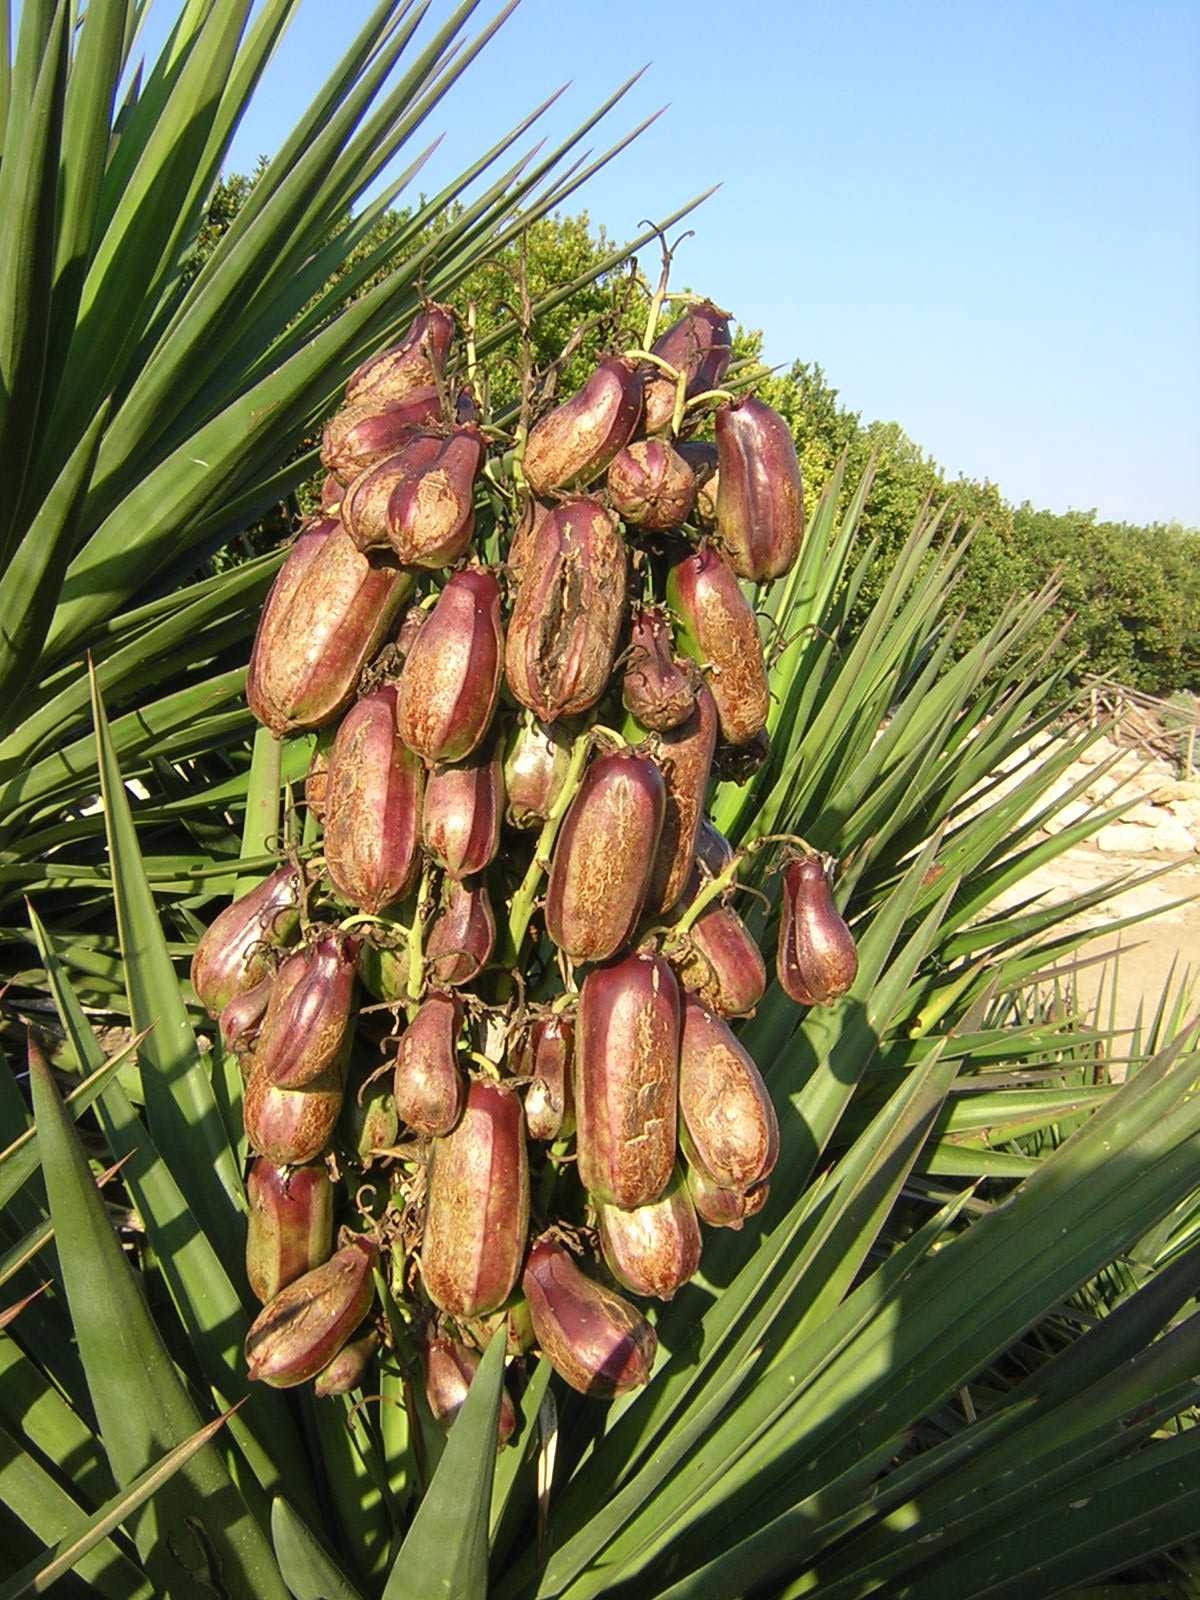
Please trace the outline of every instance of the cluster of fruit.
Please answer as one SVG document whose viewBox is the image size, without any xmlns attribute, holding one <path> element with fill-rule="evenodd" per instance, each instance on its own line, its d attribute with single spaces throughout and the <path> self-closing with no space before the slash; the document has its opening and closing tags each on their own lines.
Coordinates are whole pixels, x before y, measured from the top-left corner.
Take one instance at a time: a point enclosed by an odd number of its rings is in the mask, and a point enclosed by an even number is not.
<svg viewBox="0 0 1200 1600">
<path fill-rule="evenodd" d="M 245 1071 L 244 1118 L 251 1151 L 247 1271 L 264 1308 L 246 1339 L 250 1375 L 280 1386 L 315 1379 L 319 1394 L 353 1388 L 396 1316 L 361 1335 L 382 1274 L 424 1360 L 427 1396 L 437 1416 L 453 1416 L 491 1330 L 503 1324 L 515 1346 L 536 1346 L 576 1389 L 608 1397 L 647 1379 L 656 1353 L 653 1326 L 625 1294 L 670 1298 L 698 1269 L 702 1224 L 736 1228 L 762 1204 L 779 1145 L 776 1117 L 762 1077 L 728 1021 L 753 1011 L 768 982 L 762 953 L 731 902 L 740 860 L 704 815 L 716 775 L 750 773 L 767 753 L 768 672 L 749 590 L 789 571 L 804 532 L 800 467 L 785 421 L 756 397 L 720 391 L 732 350 L 727 316 L 709 302 L 688 300 L 681 318 L 646 348 L 601 361 L 582 388 L 511 438 L 477 423 L 469 394 L 451 380 L 455 322 L 443 307 L 429 306 L 404 339 L 357 370 L 323 436 L 323 507 L 302 529 L 265 603 L 246 686 L 252 711 L 277 736 L 322 729 L 304 791 L 313 843 L 218 916 L 196 948 L 192 984 Z M 809 1006 L 846 992 L 856 969 L 853 941 L 831 898 L 828 861 L 799 847 L 786 855 L 776 970 L 786 992 Z M 337 1196 L 361 1206 L 363 1169 L 385 1177 L 334 1250 Z"/>
</svg>

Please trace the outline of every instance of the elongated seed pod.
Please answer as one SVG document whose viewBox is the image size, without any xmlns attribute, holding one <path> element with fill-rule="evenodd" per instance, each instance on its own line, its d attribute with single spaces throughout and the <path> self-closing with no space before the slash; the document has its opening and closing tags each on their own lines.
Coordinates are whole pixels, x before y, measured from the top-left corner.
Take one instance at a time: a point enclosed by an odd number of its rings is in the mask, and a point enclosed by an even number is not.
<svg viewBox="0 0 1200 1600">
<path fill-rule="evenodd" d="M 681 1170 L 677 1165 L 667 1188 L 656 1201 L 629 1210 L 600 1203 L 596 1212 L 603 1256 L 617 1281 L 632 1292 L 669 1301 L 681 1286 L 693 1277 L 700 1263 L 701 1239 L 696 1214 Z"/>
<path fill-rule="evenodd" d="M 268 976 L 252 988 L 234 995 L 221 1010 L 218 1022 L 222 1043 L 226 1049 L 240 1055 L 252 1047 L 259 1033 L 273 986 L 273 976 Z"/>
<path fill-rule="evenodd" d="M 690 994 L 684 996 L 679 1074 L 680 1141 L 690 1167 L 697 1168 L 716 1185 L 744 1193 L 765 1179 L 773 1168 L 778 1153 L 779 1129 L 771 1100 L 753 1059 L 725 1024 Z"/>
<path fill-rule="evenodd" d="M 432 982 L 439 987 L 456 987 L 472 982 L 489 962 L 495 942 L 496 930 L 495 918 L 486 884 L 482 879 L 448 879 L 445 884 L 442 908 L 431 924 L 426 937 L 425 947 L 428 969 Z"/>
<path fill-rule="evenodd" d="M 632 436 L 641 414 L 642 380 L 631 363 L 621 358 L 611 358 L 600 363 L 580 390 L 535 423 L 527 438 L 522 464 L 524 476 L 534 494 L 541 495 L 576 485 L 585 486 L 595 480 Z"/>
<path fill-rule="evenodd" d="M 560 724 L 544 724 L 525 710 L 506 748 L 503 773 L 506 799 L 505 820 L 513 827 L 524 829 L 542 826 L 562 791 L 571 759 L 571 739 Z"/>
<path fill-rule="evenodd" d="M 529 1214 L 528 1168 L 521 1101 L 513 1091 L 485 1080 L 472 1080 L 462 1118 L 450 1136 L 433 1141 L 428 1180 L 428 1198 L 420 1258 L 421 1275 L 430 1298 L 442 1310 L 458 1318 L 471 1318 L 493 1312 L 508 1298 L 518 1278 L 524 1254 Z"/>
<path fill-rule="evenodd" d="M 657 1350 L 657 1339 L 650 1324 L 624 1297 L 585 1275 L 564 1248 L 554 1240 L 544 1236 L 533 1243 L 521 1278 L 537 1342 L 555 1370 L 578 1392 L 608 1399 L 648 1382 Z"/>
<path fill-rule="evenodd" d="M 688 929 L 683 945 L 669 955 L 682 987 L 695 995 L 711 1010 L 724 1017 L 747 1015 L 756 1007 L 766 990 L 766 970 L 763 956 L 747 925 L 732 907 L 715 900 L 704 908 Z M 700 874 L 694 871 L 684 892 L 684 904 L 691 904 L 701 887 Z"/>
<path fill-rule="evenodd" d="M 397 722 L 402 738 L 428 765 L 465 759 L 481 742 L 488 731 L 499 690 L 504 651 L 496 577 L 483 569 L 473 568 L 452 575 L 410 647 L 398 684 Z"/>
<path fill-rule="evenodd" d="M 653 353 L 685 375 L 685 399 L 719 386 L 731 359 L 732 349 L 728 315 L 707 300 L 688 307 L 683 316 L 657 338 L 651 348 Z M 656 366 L 645 378 L 643 427 L 647 434 L 657 433 L 670 426 L 676 401 L 676 382 Z"/>
<path fill-rule="evenodd" d="M 457 1340 L 435 1338 L 419 1343 L 418 1350 L 422 1366 L 426 1399 L 435 1418 L 448 1433 L 466 1399 L 468 1389 L 481 1360 L 480 1355 Z M 516 1429 L 516 1414 L 507 1390 L 502 1390 L 497 1433 L 497 1444 L 502 1448 Z"/>
<path fill-rule="evenodd" d="M 389 543 L 388 508 L 393 495 L 401 484 L 429 467 L 436 459 L 445 442 L 443 437 L 435 433 L 424 431 L 413 434 L 399 450 L 371 464 L 351 478 L 341 497 L 339 512 L 342 525 L 360 550 L 384 546 Z"/>
<path fill-rule="evenodd" d="M 310 1162 L 324 1150 L 332 1137 L 343 1102 L 343 1064 L 339 1061 L 303 1089 L 285 1089 L 273 1084 L 261 1069 L 252 1066 L 243 1096 L 243 1122 L 251 1150 L 266 1157 L 279 1167 Z"/>
<path fill-rule="evenodd" d="M 408 475 L 395 486 L 388 501 L 386 513 L 387 532 L 392 547 L 401 563 L 435 570 L 458 561 L 469 549 L 474 526 L 474 483 L 484 457 L 483 437 L 475 430 L 456 429 L 441 445 L 431 462 L 421 470 Z"/>
<path fill-rule="evenodd" d="M 718 458 L 715 442 L 707 440 L 678 440 L 674 446 L 694 474 L 696 492 L 692 515 L 694 521 L 702 528 L 712 530 L 716 525 L 716 499 L 719 488 Z"/>
<path fill-rule="evenodd" d="M 442 407 L 438 388 L 430 383 L 414 389 L 392 404 L 382 405 L 370 402 L 355 402 L 346 404 L 325 424 L 320 455 L 323 466 L 346 483 L 377 462 L 397 453 L 417 432 L 427 430 L 440 419 Z"/>
<path fill-rule="evenodd" d="M 444 376 L 455 328 L 454 315 L 447 306 L 432 303 L 416 315 L 406 334 L 400 341 L 377 352 L 358 366 L 346 382 L 345 399 L 350 404 L 388 405 L 397 402 L 417 388 L 430 385 Z"/>
<path fill-rule="evenodd" d="M 667 599 L 680 624 L 679 643 L 701 665 L 717 706 L 722 736 L 732 744 L 743 745 L 764 727 L 769 709 L 769 688 L 756 619 L 731 570 L 713 547 L 702 545 L 672 566 L 667 581 Z"/>
<path fill-rule="evenodd" d="M 659 1198 L 670 1180 L 676 1156 L 676 1118 L 680 1041 L 680 995 L 675 977 L 663 957 L 638 953 L 590 971 L 582 984 L 579 1006 L 575 1091 L 579 1179 L 595 1200 L 627 1208 L 645 1205 Z"/>
<path fill-rule="evenodd" d="M 245 1348 L 248 1376 L 276 1387 L 292 1387 L 313 1377 L 329 1364 L 367 1314 L 374 1294 L 372 1270 L 378 1258 L 378 1246 L 362 1235 L 335 1252 L 329 1260 L 289 1284 L 266 1305 L 246 1335 Z"/>
<path fill-rule="evenodd" d="M 452 877 L 460 878 L 481 873 L 498 853 L 504 802 L 503 773 L 499 740 L 491 735 L 466 761 L 436 765 L 431 771 L 426 784 L 422 820 L 422 833 L 426 849 Z"/>
<path fill-rule="evenodd" d="M 400 1037 L 395 1060 L 393 1095 L 397 1115 L 411 1130 L 424 1137 L 447 1135 L 453 1128 L 465 1104 L 466 1088 L 458 1063 L 457 1040 L 463 1017 L 463 1003 L 456 997 L 435 992 L 427 996 Z"/>
<path fill-rule="evenodd" d="M 828 865 L 823 858 L 811 854 L 789 861 L 783 872 L 783 897 L 776 964 L 780 985 L 793 1000 L 805 1005 L 828 1003 L 849 991 L 857 972 L 857 954 L 852 934 L 833 901 Z"/>
<path fill-rule="evenodd" d="M 337 892 L 372 916 L 403 897 L 413 888 L 420 865 L 420 827 L 424 774 L 423 762 L 404 743 L 398 725 L 398 689 L 390 683 L 357 701 L 339 726 L 329 758 L 325 795 L 324 848 L 326 869 Z"/>
<path fill-rule="evenodd" d="M 505 674 L 514 697 L 546 723 L 590 708 L 601 698 L 610 680 L 624 611 L 628 564 L 624 544 L 613 516 L 595 500 L 582 498 L 565 501 L 542 519 L 530 543 L 508 629 Z"/>
<path fill-rule="evenodd" d="M 804 508 L 800 466 L 790 428 L 782 416 L 752 394 L 717 408 L 715 430 L 719 464 L 719 481 L 716 501 L 717 539 L 736 575 L 757 582 L 774 580 L 789 571 L 798 557 L 804 529 Z"/>
<path fill-rule="evenodd" d="M 414 586 L 413 574 L 403 571 L 390 553 L 361 553 L 340 526 L 324 520 L 303 532 L 290 552 L 268 596 L 252 648 L 246 686 L 247 701 L 254 715 L 278 736 L 297 729 L 319 727 L 339 716 L 351 702 L 363 669 L 390 630 Z"/>
<path fill-rule="evenodd" d="M 343 1053 L 350 1029 L 358 949 L 354 939 L 326 937 L 288 957 L 276 975 L 255 1051 L 256 1069 L 280 1089 L 301 1089 L 324 1075 Z"/>
<path fill-rule="evenodd" d="M 216 1018 L 234 997 L 253 988 L 272 975 L 276 961 L 272 946 L 287 944 L 299 928 L 300 876 L 292 866 L 284 865 L 222 910 L 201 936 L 191 961 L 190 975 L 193 988 L 210 1015 Z"/>
<path fill-rule="evenodd" d="M 332 1251 L 334 1197 L 329 1175 L 324 1165 L 277 1166 L 262 1156 L 252 1161 L 246 1180 L 248 1208 L 246 1267 L 251 1290 L 263 1304 L 271 1300 L 282 1288 L 327 1259 Z"/>
<path fill-rule="evenodd" d="M 602 961 L 615 954 L 629 938 L 641 912 L 663 824 L 667 794 L 661 773 L 648 757 L 626 750 L 602 754 L 592 762 L 566 815 L 555 846 L 546 895 L 545 921 L 552 940 L 575 961 Z"/>
<path fill-rule="evenodd" d="M 571 1015 L 557 1012 L 547 1016 L 535 1018 L 523 1035 L 519 1047 L 510 1053 L 509 1064 L 513 1077 L 529 1080 L 525 1098 L 526 1125 L 530 1138 L 549 1141 L 569 1135 L 575 1125 L 573 1085 L 575 1022 Z"/>
<path fill-rule="evenodd" d="M 663 826 L 646 895 L 645 910 L 652 915 L 665 911 L 679 899 L 691 870 L 717 741 L 719 721 L 714 697 L 703 680 L 697 686 L 695 707 L 690 717 L 680 725 L 657 736 L 652 747 L 656 763 L 663 774 L 666 790 Z"/>
</svg>

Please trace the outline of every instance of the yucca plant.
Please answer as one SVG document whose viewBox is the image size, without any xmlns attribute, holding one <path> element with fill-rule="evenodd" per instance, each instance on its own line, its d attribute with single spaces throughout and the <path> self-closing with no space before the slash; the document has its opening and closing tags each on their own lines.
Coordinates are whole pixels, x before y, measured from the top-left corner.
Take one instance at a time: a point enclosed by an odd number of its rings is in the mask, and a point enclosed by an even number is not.
<svg viewBox="0 0 1200 1600">
<path fill-rule="evenodd" d="M 917 525 L 863 628 L 846 628 L 868 561 L 854 531 L 871 483 L 828 485 L 791 574 L 759 599 L 771 663 L 770 756 L 746 782 L 717 785 L 709 808 L 734 845 L 797 834 L 844 863 L 838 893 L 858 941 L 858 977 L 836 1005 L 798 1010 L 774 983 L 738 1035 L 764 1070 L 780 1115 L 781 1151 L 768 1203 L 740 1232 L 711 1236 L 698 1277 L 654 1317 L 660 1354 L 648 1388 L 607 1405 L 579 1399 L 530 1359 L 512 1443 L 496 1455 L 504 1341 L 492 1339 L 447 1442 L 428 1424 L 400 1331 L 360 1393 L 320 1400 L 248 1382 L 241 1346 L 255 1307 L 246 1284 L 242 1081 L 181 976 L 199 929 L 232 893 L 271 870 L 312 740 L 255 738 L 241 698 L 247 649 L 272 562 L 188 582 L 202 554 L 312 468 L 296 453 L 352 367 L 476 259 L 581 177 L 510 172 L 391 280 L 342 311 L 309 304 L 364 219 L 342 224 L 386 127 L 404 130 L 434 98 L 456 13 L 375 122 L 365 87 L 412 35 L 425 8 L 382 6 L 334 84 L 199 277 L 175 300 L 171 285 L 240 102 L 287 7 L 267 12 L 235 55 L 235 7 L 186 9 L 164 58 L 110 129 L 98 110 L 120 78 L 135 14 L 97 2 L 68 42 L 68 7 L 26 7 L 13 78 L 12 138 L 36 145 L 34 97 L 61 108 L 62 150 L 93 150 L 85 267 L 43 340 L 28 309 L 65 225 L 48 200 L 59 153 L 3 160 L 32 230 L 23 285 L 5 289 L 26 364 L 43 342 L 42 408 L 58 431 L 13 424 L 25 509 L 14 516 L 4 615 L 24 619 L 21 711 L 9 713 L 3 871 L 13 944 L 24 948 L 13 1010 L 56 1023 L 29 1046 L 29 1096 L 16 1060 L 0 1075 L 4 1587 L 127 1595 L 464 1596 L 1061 1594 L 1181 1544 L 1195 1527 L 1196 1034 L 1185 1015 L 1159 1016 L 1117 1086 L 1096 1065 L 1110 1033 L 1070 1004 L 1041 1004 L 1036 984 L 1084 942 L 1063 924 L 1096 896 L 995 910 L 997 896 L 1107 819 L 1099 814 L 1048 836 L 1054 780 L 1094 737 L 1072 723 L 1061 669 L 1029 642 L 1051 594 L 1016 599 L 973 650 L 953 661 L 954 584 L 966 541 L 931 517 Z M 769 950 L 780 913 L 764 849 L 742 876 L 764 892 L 746 917 Z M 179 203 L 151 208 L 161 235 L 123 243 L 145 192 Z M 205 160 L 163 165 L 185 127 Z M 54 363 L 67 326 L 87 359 Z"/>
</svg>

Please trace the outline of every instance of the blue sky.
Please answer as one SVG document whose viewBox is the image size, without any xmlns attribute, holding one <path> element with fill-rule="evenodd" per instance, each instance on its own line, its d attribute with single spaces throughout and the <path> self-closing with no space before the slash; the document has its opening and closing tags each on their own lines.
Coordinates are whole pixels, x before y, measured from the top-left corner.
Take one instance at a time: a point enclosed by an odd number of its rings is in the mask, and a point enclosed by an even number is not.
<svg viewBox="0 0 1200 1600">
<path fill-rule="evenodd" d="M 652 10 L 641 0 L 524 0 L 430 123 L 446 138 L 420 183 L 432 192 L 563 81 L 574 82 L 544 126 L 548 137 L 567 135 L 621 80 L 648 62 L 648 71 L 603 126 L 607 143 L 662 104 L 669 107 L 653 128 L 581 193 L 578 205 L 620 239 L 633 234 L 641 218 L 663 216 L 714 182 L 722 187 L 690 220 L 696 234 L 678 250 L 676 275 L 763 331 L 767 359 L 819 361 L 844 403 L 867 419 L 894 420 L 950 473 L 995 480 L 1008 500 L 1141 522 L 1176 519 L 1200 527 L 1200 0 L 1044 0 L 905 0 L 705 0 Z M 236 141 L 231 164 L 242 171 L 273 151 L 369 9 L 367 0 L 304 0 Z M 164 21 L 174 15 L 174 0 L 157 0 Z"/>
</svg>

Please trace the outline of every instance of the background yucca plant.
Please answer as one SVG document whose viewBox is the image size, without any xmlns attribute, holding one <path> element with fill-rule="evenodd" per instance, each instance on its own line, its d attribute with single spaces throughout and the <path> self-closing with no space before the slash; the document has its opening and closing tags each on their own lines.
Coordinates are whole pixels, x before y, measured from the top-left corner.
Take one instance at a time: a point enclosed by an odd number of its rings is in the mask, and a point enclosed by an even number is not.
<svg viewBox="0 0 1200 1600">
<path fill-rule="evenodd" d="M 844 860 L 840 892 L 859 938 L 859 979 L 842 1003 L 802 1015 L 773 987 L 743 1033 L 781 1110 L 782 1150 L 768 1208 L 741 1233 L 709 1240 L 703 1278 L 657 1314 L 661 1361 L 648 1390 L 607 1407 L 577 1400 L 534 1364 L 514 1445 L 495 1456 L 500 1346 L 494 1341 L 448 1444 L 424 1426 L 398 1365 L 384 1363 L 379 1394 L 318 1402 L 246 1385 L 240 1346 L 253 1309 L 245 1284 L 240 1083 L 179 977 L 196 931 L 234 886 L 263 872 L 308 743 L 252 744 L 241 694 L 246 652 L 274 558 L 196 579 L 200 559 L 312 469 L 298 449 L 357 360 L 408 323 L 420 287 L 436 293 L 583 180 L 561 152 L 521 169 L 514 138 L 492 153 L 481 197 L 447 213 L 449 190 L 416 212 L 396 250 L 423 242 L 386 285 L 343 307 L 355 283 L 321 286 L 376 212 L 352 204 L 465 63 L 446 54 L 469 4 L 420 42 L 425 7 L 383 4 L 196 279 L 175 285 L 238 112 L 290 7 L 267 5 L 239 45 L 248 6 L 185 7 L 164 56 L 111 118 L 140 8 L 94 0 L 75 29 L 74 6 L 25 3 L 13 70 L 0 199 L 16 248 L 0 270 L 0 356 L 9 404 L 0 438 L 14 491 L 7 501 L 0 877 L 13 1017 L 57 1018 L 30 1055 L 29 1095 L 16 1058 L 0 1074 L 0 1490 L 3 1588 L 117 1595 L 480 1596 L 591 1596 L 1065 1594 L 1184 1541 L 1197 1523 L 1195 1333 L 1199 1057 L 1194 1026 L 1164 1011 L 1136 1042 L 1122 1087 L 1097 1066 L 1105 1030 L 1032 987 L 1081 943 L 1063 921 L 1086 902 L 994 910 L 996 896 L 1107 819 L 1096 815 L 1046 838 L 1052 782 L 1093 736 L 1072 732 L 1061 673 L 1031 641 L 1050 594 L 1018 599 L 961 660 L 949 650 L 962 541 L 929 517 L 916 527 L 862 628 L 846 628 L 868 561 L 854 534 L 870 483 L 828 485 L 797 568 L 771 595 L 772 755 L 748 785 L 721 787 L 711 809 L 734 842 L 794 831 Z M 776 898 L 766 877 L 750 917 L 769 946 Z M 1043 739 L 1049 748 L 1002 785 L 997 769 Z"/>
</svg>

